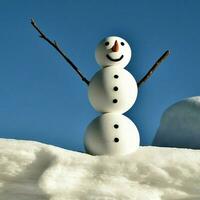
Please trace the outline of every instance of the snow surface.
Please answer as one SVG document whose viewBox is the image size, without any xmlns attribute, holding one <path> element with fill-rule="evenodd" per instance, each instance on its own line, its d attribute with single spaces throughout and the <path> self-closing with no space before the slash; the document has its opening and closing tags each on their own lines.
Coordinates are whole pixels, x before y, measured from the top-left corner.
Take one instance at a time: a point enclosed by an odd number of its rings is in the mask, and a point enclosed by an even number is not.
<svg viewBox="0 0 200 200">
<path fill-rule="evenodd" d="M 164 113 L 161 119 L 161 123 L 154 140 L 152 144 L 157 146 L 174 147 L 180 147 L 187 148 L 200 149 L 200 96 L 196 96 L 198 97 L 194 97 L 188 98 L 176 103 L 168 108 Z"/>
<path fill-rule="evenodd" d="M 36 142 L 4 139 L 0 139 L 0 200 L 162 200 L 200 200 L 200 151 L 196 150 L 153 147 L 142 147 L 136 152 L 132 154 L 124 156 L 93 156 L 82 153 L 66 150 L 57 147 Z"/>
</svg>

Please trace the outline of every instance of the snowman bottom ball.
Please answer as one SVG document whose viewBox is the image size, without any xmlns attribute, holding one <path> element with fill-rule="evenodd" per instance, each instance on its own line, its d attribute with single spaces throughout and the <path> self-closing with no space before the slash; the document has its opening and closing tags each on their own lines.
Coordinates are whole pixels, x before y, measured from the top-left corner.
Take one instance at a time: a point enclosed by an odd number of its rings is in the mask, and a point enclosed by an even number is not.
<svg viewBox="0 0 200 200">
<path fill-rule="evenodd" d="M 140 139 L 138 130 L 134 123 L 127 117 L 123 115 L 115 113 L 108 113 L 100 116 L 94 119 L 88 126 L 86 130 L 84 141 L 85 148 L 87 153 L 94 155 L 123 155 L 131 153 L 135 151 L 139 148 Z"/>
</svg>

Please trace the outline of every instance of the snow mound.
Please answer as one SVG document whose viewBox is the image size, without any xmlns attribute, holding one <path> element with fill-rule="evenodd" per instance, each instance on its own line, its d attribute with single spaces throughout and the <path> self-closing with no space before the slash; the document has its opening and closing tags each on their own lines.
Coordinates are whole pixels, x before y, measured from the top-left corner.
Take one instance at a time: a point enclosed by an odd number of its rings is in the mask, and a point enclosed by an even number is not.
<svg viewBox="0 0 200 200">
<path fill-rule="evenodd" d="M 36 142 L 16 140 L 0 139 L 0 200 L 176 200 L 200 200 L 200 151 L 183 149 L 151 147 L 142 147 L 135 153 L 124 156 L 93 156 L 81 153 L 66 150 L 56 147 Z"/>
<path fill-rule="evenodd" d="M 200 149 L 200 98 L 199 96 L 197 97 L 192 97 L 178 102 L 167 109 L 162 116 L 160 126 L 154 139 L 153 144 L 157 146 L 174 147 Z"/>
</svg>

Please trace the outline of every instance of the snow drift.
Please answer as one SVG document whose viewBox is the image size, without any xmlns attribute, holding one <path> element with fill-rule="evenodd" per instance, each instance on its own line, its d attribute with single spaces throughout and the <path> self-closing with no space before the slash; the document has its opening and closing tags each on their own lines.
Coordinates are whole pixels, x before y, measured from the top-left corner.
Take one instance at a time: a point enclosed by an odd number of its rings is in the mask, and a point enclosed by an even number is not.
<svg viewBox="0 0 200 200">
<path fill-rule="evenodd" d="M 0 200 L 162 200 L 176 200 L 180 199 L 185 200 L 200 200 L 200 151 L 194 150 L 152 147 L 142 147 L 136 152 L 132 154 L 124 156 L 91 156 L 86 154 L 66 150 L 56 147 L 36 142 L 2 139 L 0 139 Z"/>
<path fill-rule="evenodd" d="M 164 113 L 161 119 L 161 122 L 155 138 L 153 142 L 153 145 L 159 146 L 172 147 L 178 147 L 187 148 L 200 149 L 200 98 L 199 96 L 197 97 L 192 97 L 181 101 L 169 107 Z"/>
</svg>

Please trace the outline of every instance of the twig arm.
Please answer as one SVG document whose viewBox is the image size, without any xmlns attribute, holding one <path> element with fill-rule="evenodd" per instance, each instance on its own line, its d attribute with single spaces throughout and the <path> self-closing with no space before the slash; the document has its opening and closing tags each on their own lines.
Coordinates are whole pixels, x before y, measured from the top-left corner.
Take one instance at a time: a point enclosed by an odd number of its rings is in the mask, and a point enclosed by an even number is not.
<svg viewBox="0 0 200 200">
<path fill-rule="evenodd" d="M 37 31 L 40 35 L 38 36 L 48 42 L 52 47 L 54 47 L 65 60 L 65 61 L 71 65 L 71 66 L 76 72 L 82 80 L 83 81 L 88 85 L 89 85 L 89 81 L 84 77 L 80 71 L 72 61 L 67 57 L 65 53 L 61 50 L 56 41 L 51 41 L 40 29 L 35 22 L 34 19 L 31 19 L 31 23 L 32 25 Z"/>
<path fill-rule="evenodd" d="M 169 51 L 168 49 L 155 63 L 152 67 L 146 74 L 138 83 L 137 81 L 138 88 L 147 80 L 158 67 L 161 63 L 163 60 L 167 58 L 170 52 Z"/>
</svg>

